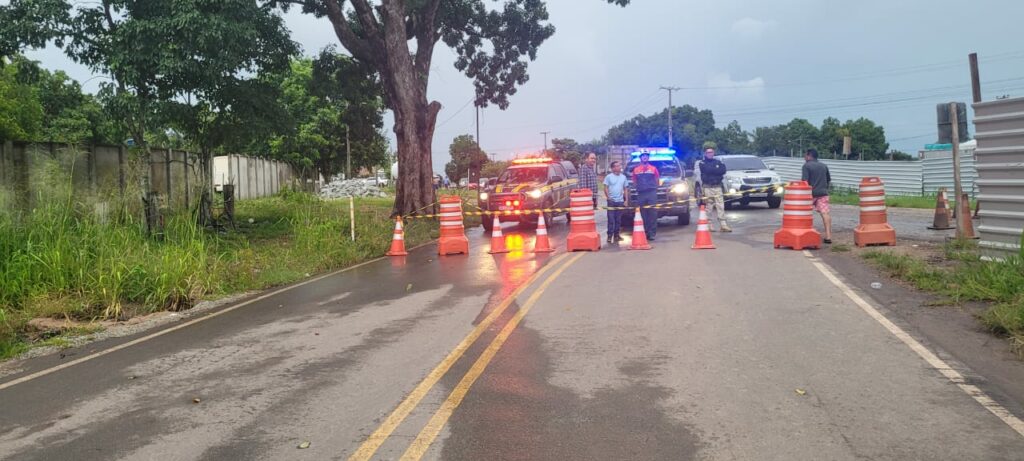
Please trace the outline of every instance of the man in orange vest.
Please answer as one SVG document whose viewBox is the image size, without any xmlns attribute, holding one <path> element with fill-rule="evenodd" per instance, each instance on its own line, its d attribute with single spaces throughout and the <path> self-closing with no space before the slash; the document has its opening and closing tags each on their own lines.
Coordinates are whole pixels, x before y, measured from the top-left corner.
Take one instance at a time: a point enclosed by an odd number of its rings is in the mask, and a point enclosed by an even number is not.
<svg viewBox="0 0 1024 461">
<path fill-rule="evenodd" d="M 660 183 L 660 175 L 656 167 L 649 163 L 650 155 L 645 152 L 640 155 L 641 164 L 635 167 L 632 173 L 632 178 L 633 186 L 636 190 L 638 195 L 638 203 L 635 205 L 641 207 L 641 213 L 644 223 L 646 237 L 650 241 L 654 241 L 656 236 L 657 228 L 657 210 L 653 208 L 657 203 L 657 190 Z"/>
</svg>

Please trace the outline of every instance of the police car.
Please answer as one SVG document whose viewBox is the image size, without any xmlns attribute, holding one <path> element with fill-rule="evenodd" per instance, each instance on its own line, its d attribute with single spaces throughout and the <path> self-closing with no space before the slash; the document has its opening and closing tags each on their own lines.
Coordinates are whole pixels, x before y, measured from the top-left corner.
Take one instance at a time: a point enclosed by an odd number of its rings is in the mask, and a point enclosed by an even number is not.
<svg viewBox="0 0 1024 461">
<path fill-rule="evenodd" d="M 556 208 L 568 209 L 570 201 L 570 193 L 578 185 L 578 172 L 571 163 L 545 157 L 512 160 L 511 164 L 497 179 L 494 184 L 479 193 L 479 207 L 485 211 L 501 212 L 497 215 L 501 222 L 515 222 L 530 225 L 536 225 L 540 214 L 527 211 Z M 555 216 L 564 214 L 568 217 L 568 212 L 544 212 L 545 220 L 548 224 Z M 482 221 L 486 231 L 491 232 L 493 225 L 493 218 L 489 215 Z"/>
<path fill-rule="evenodd" d="M 690 221 L 690 192 L 685 175 L 685 169 L 676 156 L 675 149 L 642 149 L 632 153 L 628 164 L 622 172 L 627 176 L 627 186 L 629 194 L 628 206 L 634 206 L 639 203 L 638 194 L 632 183 L 632 175 L 633 169 L 640 165 L 640 156 L 645 153 L 650 155 L 649 162 L 659 171 L 660 181 L 657 193 L 657 204 L 666 206 L 657 210 L 658 219 L 667 216 L 676 216 L 679 225 L 688 225 Z M 623 226 L 632 227 L 635 212 L 631 210 L 623 213 L 621 222 Z"/>
</svg>

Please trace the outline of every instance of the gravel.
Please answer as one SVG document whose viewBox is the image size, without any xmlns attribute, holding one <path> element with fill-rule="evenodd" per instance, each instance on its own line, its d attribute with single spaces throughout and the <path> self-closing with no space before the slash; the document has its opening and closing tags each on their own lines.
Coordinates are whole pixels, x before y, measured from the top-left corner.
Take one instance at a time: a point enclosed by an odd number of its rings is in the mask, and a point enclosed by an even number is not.
<svg viewBox="0 0 1024 461">
<path fill-rule="evenodd" d="M 387 197 L 390 195 L 383 189 L 379 188 L 373 178 L 365 179 L 357 179 L 343 180 L 339 177 L 335 177 L 321 188 L 320 197 L 327 199 L 334 199 L 352 196 L 357 197 Z"/>
</svg>

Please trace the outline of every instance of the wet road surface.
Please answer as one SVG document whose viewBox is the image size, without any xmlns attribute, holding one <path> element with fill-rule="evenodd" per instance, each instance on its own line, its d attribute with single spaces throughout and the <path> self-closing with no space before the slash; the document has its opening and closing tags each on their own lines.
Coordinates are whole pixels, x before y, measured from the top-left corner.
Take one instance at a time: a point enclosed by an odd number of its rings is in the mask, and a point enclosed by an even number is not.
<svg viewBox="0 0 1024 461">
<path fill-rule="evenodd" d="M 979 403 L 870 315 L 827 277 L 804 252 L 772 250 L 771 237 L 780 220 L 779 212 L 754 206 L 729 212 L 736 233 L 714 235 L 718 250 L 690 251 L 695 226 L 679 227 L 663 219 L 653 251 L 635 252 L 612 246 L 597 253 L 564 254 L 564 217 L 551 226 L 557 253 L 542 256 L 515 250 L 532 248 L 532 231 L 505 225 L 509 255 L 489 255 L 481 229 L 471 229 L 471 255 L 437 258 L 431 245 L 399 260 L 382 260 L 259 299 L 243 307 L 32 380 L 4 387 L 18 378 L 137 338 L 113 340 L 26 362 L 24 372 L 0 380 L 0 459 L 443 459 L 447 460 L 742 459 L 1021 459 L 1024 436 Z"/>
</svg>

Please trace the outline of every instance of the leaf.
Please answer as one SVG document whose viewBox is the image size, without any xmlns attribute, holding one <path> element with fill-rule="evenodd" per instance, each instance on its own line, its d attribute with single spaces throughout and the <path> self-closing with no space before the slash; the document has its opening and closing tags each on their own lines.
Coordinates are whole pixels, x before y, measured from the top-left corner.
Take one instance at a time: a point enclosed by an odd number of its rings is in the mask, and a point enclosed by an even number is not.
<svg viewBox="0 0 1024 461">
<path fill-rule="evenodd" d="M 406 288 L 406 291 L 411 291 L 413 285 L 410 283 L 409 283 Z"/>
<path fill-rule="evenodd" d="M 201 399 L 199 398 L 194 398 L 192 402 L 195 404 L 199 404 L 201 401 Z"/>
<path fill-rule="evenodd" d="M 807 394 L 807 393 L 805 390 L 801 389 L 797 388 L 799 389 L 795 389 L 795 392 L 799 395 L 803 396 Z"/>
<path fill-rule="evenodd" d="M 298 445 L 297 448 L 300 449 L 306 449 L 310 447 L 311 446 L 311 442 L 309 441 L 304 441 Z"/>
</svg>

